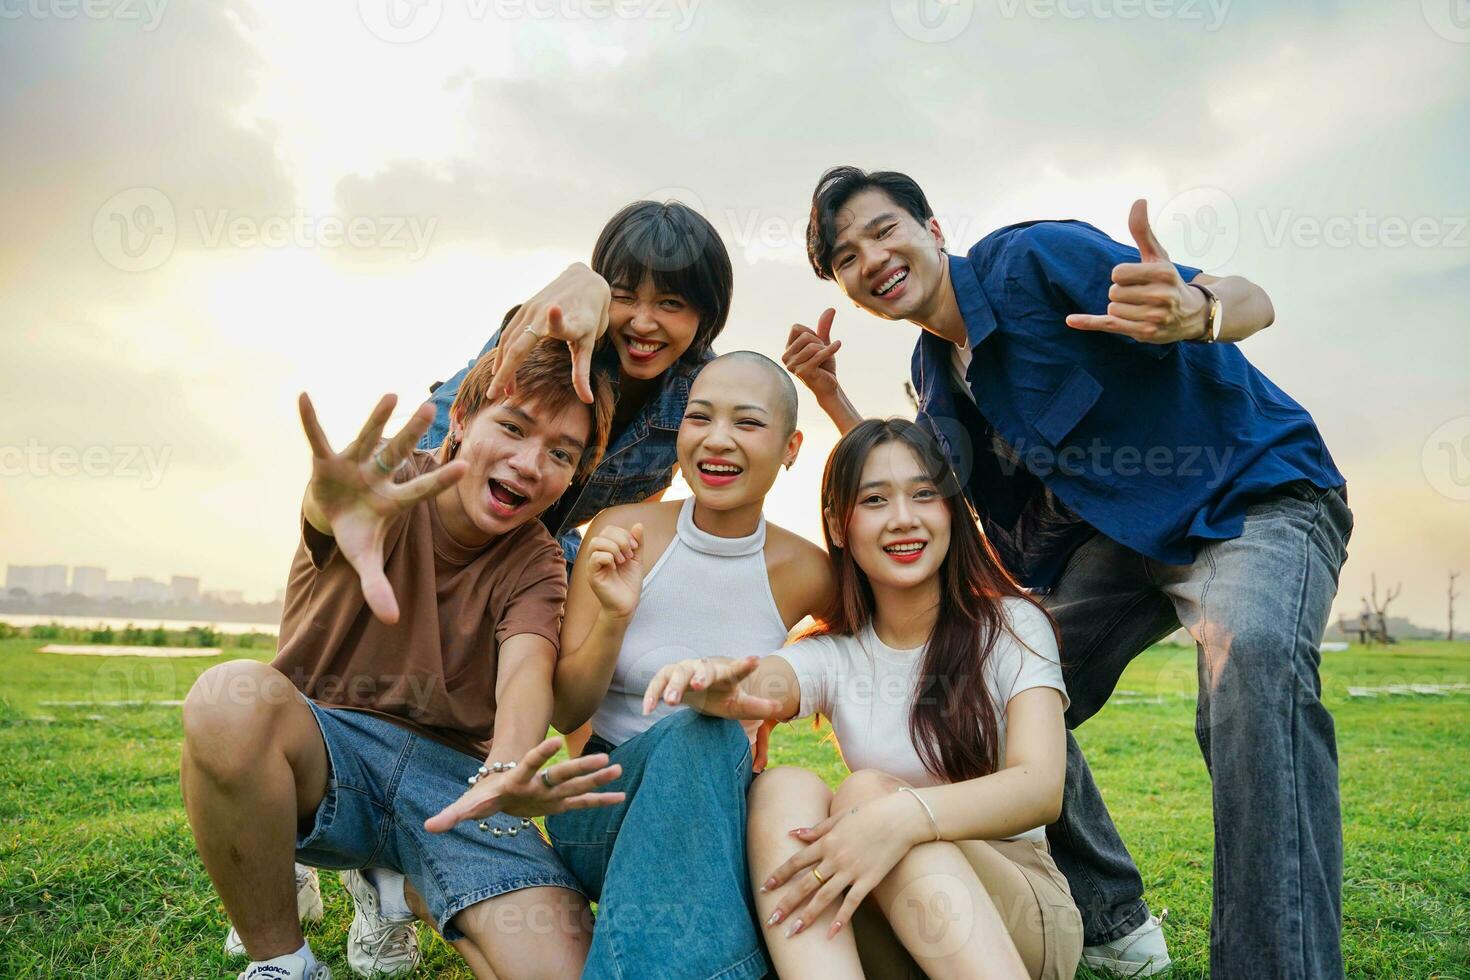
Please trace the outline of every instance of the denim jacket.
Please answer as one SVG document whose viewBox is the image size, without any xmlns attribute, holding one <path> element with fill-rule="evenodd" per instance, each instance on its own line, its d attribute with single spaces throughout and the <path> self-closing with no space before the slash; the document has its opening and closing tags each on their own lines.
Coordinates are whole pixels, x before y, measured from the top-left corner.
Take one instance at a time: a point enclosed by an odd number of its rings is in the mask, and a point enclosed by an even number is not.
<svg viewBox="0 0 1470 980">
<path fill-rule="evenodd" d="M 606 507 L 642 501 L 670 486 L 677 460 L 676 439 L 695 375 L 714 354 L 707 351 L 697 364 L 682 358 L 663 374 L 660 388 L 651 396 L 634 419 L 621 432 L 615 432 L 600 462 L 587 477 L 570 485 L 562 497 L 540 517 L 561 545 L 568 564 L 575 561 L 581 542 L 580 527 Z M 450 379 L 434 389 L 431 399 L 436 409 L 435 421 L 418 445 L 423 449 L 435 449 L 448 435 L 450 407 L 469 368 L 475 364 L 474 359 Z M 619 384 L 618 359 L 611 346 L 603 346 L 594 357 L 594 368 L 609 378 L 616 394 Z M 496 346 L 500 334 L 498 330 L 481 351 L 481 356 Z"/>
</svg>

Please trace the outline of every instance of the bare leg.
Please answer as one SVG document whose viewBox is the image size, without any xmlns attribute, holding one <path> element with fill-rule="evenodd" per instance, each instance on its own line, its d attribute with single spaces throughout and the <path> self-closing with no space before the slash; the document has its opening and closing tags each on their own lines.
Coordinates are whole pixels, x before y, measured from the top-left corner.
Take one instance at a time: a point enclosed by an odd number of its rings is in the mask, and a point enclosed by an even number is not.
<svg viewBox="0 0 1470 980">
<path fill-rule="evenodd" d="M 228 914 L 253 961 L 295 952 L 304 942 L 297 916 L 293 871 L 297 823 L 314 813 L 326 791 L 329 765 L 321 734 L 311 711 L 286 677 L 264 663 L 242 660 L 214 666 L 197 680 L 183 706 L 184 745 L 181 764 L 181 787 L 196 846 Z"/>
<path fill-rule="evenodd" d="M 923 843 L 911 849 L 871 894 L 896 936 L 927 976 L 936 980 L 952 977 L 1028 980 L 1030 976 L 993 901 L 961 848 L 952 842 Z M 881 772 L 862 770 L 847 778 L 834 797 L 831 810 L 834 814 L 896 791 L 904 782 Z M 915 804 L 915 819 L 924 818 Z"/>
<path fill-rule="evenodd" d="M 518 890 L 477 903 L 455 915 L 454 924 L 465 934 L 478 956 L 478 961 L 492 972 L 481 973 L 469 956 L 465 958 L 480 980 L 498 975 L 533 980 L 577 980 L 582 974 L 592 937 L 592 919 L 584 897 L 572 890 L 549 886 L 541 886 Z M 464 951 L 457 942 L 455 948 Z"/>
<path fill-rule="evenodd" d="M 497 980 L 489 963 L 471 939 L 465 938 L 449 943 L 464 959 L 474 975 L 479 980 Z M 437 925 L 425 902 L 409 881 L 405 878 L 404 893 L 407 904 L 416 917 L 438 933 Z"/>
<path fill-rule="evenodd" d="M 755 779 L 748 794 L 747 854 L 758 917 L 764 924 L 781 899 L 781 889 L 762 895 L 759 886 L 777 867 L 805 845 L 788 835 L 791 829 L 814 826 L 828 815 L 832 793 L 816 774 L 798 767 L 782 766 L 768 769 Z M 863 977 L 852 929 L 846 929 L 829 941 L 825 935 L 838 906 L 834 904 L 822 917 L 793 938 L 786 938 L 787 923 L 765 928 L 767 948 L 779 976 L 791 978 L 822 977 Z"/>
</svg>

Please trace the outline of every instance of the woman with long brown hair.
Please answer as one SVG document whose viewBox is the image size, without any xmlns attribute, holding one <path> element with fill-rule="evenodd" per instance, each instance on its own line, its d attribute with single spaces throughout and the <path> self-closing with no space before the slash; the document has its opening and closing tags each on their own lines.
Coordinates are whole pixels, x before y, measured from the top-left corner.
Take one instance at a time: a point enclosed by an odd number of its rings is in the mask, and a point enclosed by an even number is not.
<svg viewBox="0 0 1470 980">
<path fill-rule="evenodd" d="M 839 590 L 835 608 L 805 639 L 765 658 L 690 660 L 664 668 L 647 689 L 645 710 L 662 700 L 729 717 L 827 716 L 852 773 L 834 793 L 810 770 L 783 766 L 758 776 L 749 795 L 748 854 L 770 952 L 782 977 L 861 976 L 1072 977 L 1082 943 L 1080 916 L 1047 850 L 1044 829 L 1060 809 L 1065 765 L 1065 694 L 1053 626 L 1045 613 L 1006 573 L 981 536 L 952 470 L 930 437 L 911 421 L 864 421 L 846 435 L 828 459 L 822 490 L 824 528 Z"/>
</svg>

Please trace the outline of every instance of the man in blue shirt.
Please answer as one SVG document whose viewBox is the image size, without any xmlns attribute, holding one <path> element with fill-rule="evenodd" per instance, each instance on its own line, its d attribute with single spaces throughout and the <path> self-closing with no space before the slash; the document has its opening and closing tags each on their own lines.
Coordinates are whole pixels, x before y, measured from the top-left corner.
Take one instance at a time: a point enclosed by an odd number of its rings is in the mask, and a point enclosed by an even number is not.
<svg viewBox="0 0 1470 980">
<path fill-rule="evenodd" d="M 992 546 L 1025 586 L 1041 591 L 1060 627 L 1074 728 L 1102 707 L 1131 658 L 1182 624 L 1199 647 L 1198 741 L 1212 776 L 1216 835 L 1211 973 L 1231 977 L 1340 977 L 1341 831 L 1333 721 L 1320 701 L 1319 650 L 1352 524 L 1344 483 L 1309 414 L 1246 360 L 1235 344 L 1272 323 L 1273 309 L 1264 291 L 1240 277 L 1217 278 L 1171 262 L 1151 232 L 1142 200 L 1129 217 L 1136 250 L 1079 221 L 1038 221 L 1009 226 L 987 236 L 962 257 L 946 254 L 943 235 L 921 188 L 904 174 L 840 167 L 824 173 L 814 193 L 807 248 L 813 268 L 869 313 L 921 327 L 911 368 L 920 416 L 951 457 Z M 1170 964 L 1158 923 L 1142 900 L 1142 881 L 1104 805 L 1072 736 L 1063 814 L 1047 836 L 1085 919 L 1088 964 L 1135 976 L 1159 972 Z M 844 433 L 861 418 L 837 383 L 830 309 L 814 329 L 793 326 L 785 359 Z"/>
</svg>

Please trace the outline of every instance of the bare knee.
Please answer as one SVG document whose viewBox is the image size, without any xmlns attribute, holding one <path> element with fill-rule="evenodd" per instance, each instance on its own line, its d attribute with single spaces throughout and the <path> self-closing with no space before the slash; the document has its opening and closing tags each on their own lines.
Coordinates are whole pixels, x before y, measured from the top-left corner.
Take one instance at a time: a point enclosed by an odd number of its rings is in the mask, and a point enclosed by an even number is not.
<svg viewBox="0 0 1470 980">
<path fill-rule="evenodd" d="M 751 814 L 778 806 L 788 808 L 795 804 L 816 800 L 826 803 L 830 798 L 831 792 L 824 781 L 812 771 L 798 766 L 778 766 L 766 770 L 755 779 L 747 796 L 748 806 Z"/>
<path fill-rule="evenodd" d="M 900 787 L 908 785 L 905 781 L 881 771 L 872 769 L 862 769 L 852 773 L 846 778 L 833 796 L 831 810 L 835 813 L 897 792 Z"/>
<path fill-rule="evenodd" d="M 185 699 L 182 715 L 186 751 L 193 764 L 222 780 L 227 780 L 255 763 L 276 737 L 282 716 L 299 697 L 287 678 L 267 664 L 249 660 L 236 660 L 211 667 L 198 678 Z"/>
</svg>

